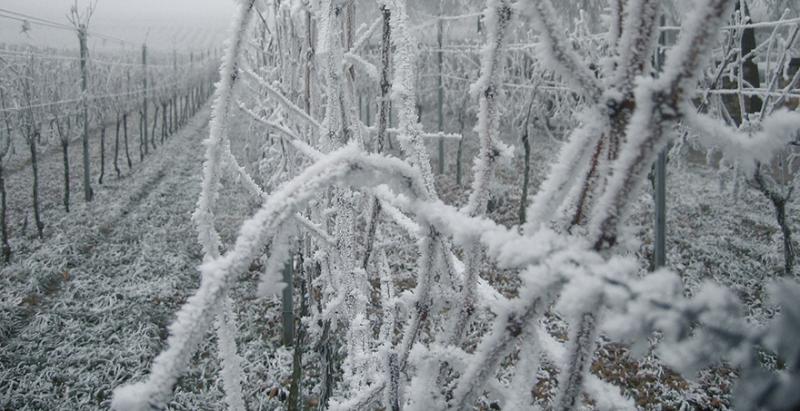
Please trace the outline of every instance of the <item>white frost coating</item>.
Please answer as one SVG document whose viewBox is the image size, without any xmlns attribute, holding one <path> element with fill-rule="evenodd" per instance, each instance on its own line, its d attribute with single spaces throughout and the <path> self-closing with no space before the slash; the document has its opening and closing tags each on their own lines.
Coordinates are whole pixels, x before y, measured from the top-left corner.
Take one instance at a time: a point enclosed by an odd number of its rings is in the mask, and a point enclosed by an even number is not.
<svg viewBox="0 0 800 411">
<path fill-rule="evenodd" d="M 478 241 L 490 244 L 493 251 L 492 256 L 498 260 L 500 266 L 511 267 L 523 267 L 531 260 L 535 260 L 548 251 L 533 252 L 531 256 L 525 254 L 536 248 L 550 250 L 542 244 L 550 244 L 549 238 L 545 238 L 546 230 L 529 237 L 523 237 L 514 231 L 485 219 L 476 218 L 455 225 L 458 213 L 456 209 L 439 202 L 424 204 L 420 202 L 413 205 L 405 199 L 401 199 L 391 193 L 384 184 L 375 188 L 372 193 L 381 200 L 382 210 L 413 238 L 418 239 L 422 236 L 421 226 L 393 205 L 400 204 L 408 210 L 413 210 L 416 216 L 446 234 L 458 236 L 463 243 Z M 476 285 L 479 297 L 478 302 L 486 309 L 492 311 L 497 307 L 506 303 L 507 299 L 484 279 L 478 277 Z M 465 266 L 454 254 L 450 253 L 454 273 L 463 278 Z M 468 229 L 470 233 L 448 230 L 456 227 Z M 437 215 L 438 211 L 442 205 L 442 214 Z M 508 253 L 522 258 L 511 257 Z M 499 250 L 512 250 L 507 253 Z"/>
<path fill-rule="evenodd" d="M 477 240 L 486 248 L 486 255 L 494 259 L 500 268 L 520 268 L 537 263 L 548 255 L 558 250 L 568 248 L 588 248 L 588 244 L 579 240 L 566 238 L 548 229 L 539 230 L 531 235 L 521 235 L 514 229 L 510 229 L 486 218 L 466 216 L 457 209 L 438 200 L 419 201 L 411 200 L 402 196 L 388 196 L 380 190 L 376 190 L 382 200 L 386 201 L 406 212 L 415 215 L 418 219 L 451 237 L 456 245 L 465 246 Z"/>
<path fill-rule="evenodd" d="M 609 383 L 590 373 L 585 382 L 585 389 L 587 394 L 593 399 L 598 410 L 637 410 L 635 402 L 631 399 L 622 395 L 620 388 Z M 544 355 L 550 359 L 551 363 L 556 364 L 565 364 L 567 353 L 565 346 L 550 335 L 544 327 L 539 327 L 537 334 Z"/>
<path fill-rule="evenodd" d="M 661 0 L 630 0 L 625 3 L 625 18 L 617 49 L 619 56 L 617 73 L 611 85 L 620 89 L 625 96 L 632 92 L 636 77 L 642 73 L 647 73 L 649 69 L 653 46 L 654 46 L 658 31 L 652 28 L 657 25 Z"/>
<path fill-rule="evenodd" d="M 414 365 L 416 372 L 407 385 L 405 392 L 406 402 L 402 408 L 407 411 L 418 411 L 441 410 L 446 408 L 444 401 L 440 393 L 440 389 L 436 383 L 436 379 L 439 374 L 437 371 L 437 365 L 442 361 L 446 361 L 449 356 L 435 355 L 425 347 L 421 345 L 416 345 L 412 353 L 410 362 Z"/>
<path fill-rule="evenodd" d="M 336 240 L 329 234 L 318 224 L 314 223 L 314 222 L 298 213 L 294 215 L 294 220 L 300 224 L 304 227 L 308 229 L 308 232 L 314 235 L 319 239 L 322 240 L 325 245 L 329 246 L 333 246 L 336 244 Z"/>
<path fill-rule="evenodd" d="M 488 33 L 486 43 L 481 53 L 481 75 L 471 87 L 471 94 L 479 96 L 479 108 L 476 128 L 478 132 L 480 148 L 473 167 L 474 176 L 471 191 L 466 209 L 466 213 L 472 216 L 484 214 L 488 200 L 491 181 L 494 171 L 495 160 L 497 155 L 495 146 L 503 144 L 498 139 L 500 114 L 498 110 L 496 98 L 504 61 L 502 55 L 511 21 L 512 15 L 511 5 L 505 0 L 488 0 L 485 12 L 486 28 Z"/>
<path fill-rule="evenodd" d="M 669 50 L 665 62 L 663 75 L 658 80 L 677 82 L 681 84 L 673 84 L 673 87 L 684 86 L 684 90 L 693 90 L 693 82 L 703 65 L 710 55 L 707 51 L 713 46 L 720 33 L 719 28 L 728 16 L 734 2 L 733 0 L 702 0 L 694 2 L 694 9 L 689 12 L 680 31 L 680 36 L 674 47 Z M 690 97 L 687 93 L 686 97 Z"/>
<path fill-rule="evenodd" d="M 464 212 L 471 217 L 485 214 L 498 153 L 496 147 L 503 144 L 498 140 L 500 114 L 498 110 L 497 93 L 499 77 L 503 69 L 503 60 L 502 55 L 512 16 L 511 6 L 504 0 L 489 0 L 485 12 L 488 33 L 486 43 L 482 52 L 481 76 L 471 87 L 471 93 L 479 95 L 479 104 L 477 126 L 480 148 L 473 166 L 473 178 L 472 189 Z M 478 242 L 474 242 L 465 248 L 466 264 L 459 309 L 452 324 L 450 343 L 457 347 L 470 323 L 476 302 L 476 283 L 478 276 L 478 268 L 482 255 Z"/>
<path fill-rule="evenodd" d="M 234 303 L 227 295 L 223 299 L 215 324 L 217 329 L 218 346 L 219 354 L 221 360 L 221 372 L 225 394 L 225 400 L 229 410 L 236 411 L 244 411 L 246 408 L 241 386 L 242 386 L 243 372 L 241 366 L 242 359 L 237 353 L 237 348 L 235 340 L 237 333 L 236 327 L 237 321 L 235 313 L 232 308 Z"/>
<path fill-rule="evenodd" d="M 506 409 L 520 410 L 531 409 L 533 397 L 531 393 L 538 380 L 537 375 L 540 364 L 541 348 L 539 345 L 538 327 L 530 327 L 526 333 L 520 340 L 520 344 L 518 359 L 510 385 L 508 392 L 510 397 L 505 405 Z"/>
<path fill-rule="evenodd" d="M 391 40 L 395 48 L 393 64 L 395 74 L 392 83 L 392 99 L 396 101 L 398 109 L 398 138 L 406 155 L 412 164 L 420 170 L 423 176 L 428 192 L 432 196 L 436 196 L 428 152 L 421 137 L 422 132 L 421 125 L 417 123 L 415 89 L 414 62 L 414 52 L 412 46 L 416 41 L 408 32 L 408 17 L 406 11 L 406 5 L 404 0 L 387 1 L 391 14 L 390 24 L 391 28 Z"/>
<path fill-rule="evenodd" d="M 404 214 L 398 209 L 387 202 L 381 200 L 382 211 L 409 234 L 412 238 L 416 239 L 420 238 L 423 234 L 421 227 L 413 220 Z"/>
<path fill-rule="evenodd" d="M 609 29 L 607 39 L 607 44 L 614 46 L 618 45 L 619 39 L 621 34 L 623 13 L 622 9 L 624 4 L 622 0 L 609 0 L 608 10 L 609 12 L 608 21 Z"/>
<path fill-rule="evenodd" d="M 595 409 L 602 411 L 633 411 L 638 409 L 635 401 L 631 398 L 624 396 L 620 388 L 609 383 L 590 373 L 585 382 L 585 392 L 590 398 L 594 400 Z"/>
<path fill-rule="evenodd" d="M 319 30 L 317 36 L 318 47 L 316 53 L 319 60 L 319 72 L 325 80 L 324 85 L 326 100 L 323 120 L 320 127 L 321 147 L 322 151 L 329 151 L 346 143 L 349 124 L 345 124 L 349 116 L 348 110 L 350 106 L 343 106 L 346 95 L 344 88 L 343 52 L 340 38 L 342 34 L 342 14 L 344 14 L 344 3 L 338 0 L 326 0 L 321 2 L 319 14 Z"/>
<path fill-rule="evenodd" d="M 395 296 L 395 292 L 394 287 L 390 273 L 390 267 L 384 249 L 378 250 L 378 262 L 380 266 L 379 274 L 380 286 L 382 298 L 382 319 L 380 331 L 381 340 L 388 346 L 391 346 L 391 338 L 394 332 L 395 324 L 395 315 L 397 303 Z"/>
<path fill-rule="evenodd" d="M 281 292 L 287 285 L 282 279 L 281 271 L 290 257 L 291 239 L 289 232 L 288 227 L 280 227 L 277 234 L 274 237 L 270 245 L 269 256 L 264 267 L 264 271 L 260 277 L 257 289 L 257 296 L 263 298 L 270 297 Z"/>
<path fill-rule="evenodd" d="M 379 84 L 380 80 L 379 72 L 377 67 L 363 58 L 353 53 L 348 52 L 344 54 L 344 58 L 347 62 L 360 69 L 364 71 L 368 78 L 375 84 Z"/>
<path fill-rule="evenodd" d="M 677 319 L 677 313 L 667 313 L 653 307 L 652 301 L 670 301 L 683 296 L 683 285 L 679 276 L 666 270 L 660 270 L 645 277 L 628 283 L 630 292 L 640 297 L 632 300 L 627 291 L 622 289 L 610 289 L 606 291 L 606 304 L 609 308 L 601 326 L 603 333 L 614 340 L 629 344 L 634 355 L 645 353 L 649 346 L 647 339 L 651 334 L 653 330 L 659 330 L 669 335 L 674 334 L 672 325 Z"/>
<path fill-rule="evenodd" d="M 592 153 L 592 149 L 597 143 L 606 127 L 607 119 L 594 111 L 589 111 L 580 115 L 583 125 L 574 131 L 566 144 L 561 147 L 557 161 L 551 167 L 547 177 L 534 197 L 526 213 L 528 220 L 523 228 L 526 233 L 533 233 L 546 225 L 560 207 L 572 187 L 581 170 L 581 166 L 588 164 Z"/>
<path fill-rule="evenodd" d="M 150 411 L 160 404 L 153 402 L 151 408 L 151 402 L 149 399 L 152 394 L 152 387 L 145 382 L 141 382 L 128 385 L 114 390 L 113 398 L 110 409 L 122 411 Z"/>
<path fill-rule="evenodd" d="M 269 82 L 248 68 L 245 73 L 255 80 L 259 85 L 269 92 L 269 94 L 289 112 L 294 115 L 299 119 L 313 126 L 317 129 L 321 128 L 320 122 L 318 122 L 304 111 L 292 102 L 278 90 L 273 87 Z"/>
<path fill-rule="evenodd" d="M 373 22 L 354 42 L 352 47 L 347 54 L 356 53 L 362 49 L 364 45 L 366 45 L 370 39 L 381 25 L 383 21 L 383 17 L 377 17 Z"/>
<path fill-rule="evenodd" d="M 431 278 L 439 242 L 433 240 L 430 233 L 425 233 L 427 234 L 418 241 L 420 253 L 418 260 L 417 284 L 414 290 L 414 311 L 411 315 L 406 325 L 401 341 L 397 350 L 400 356 L 399 361 L 400 368 L 404 369 L 409 355 L 412 348 L 417 339 L 422 322 L 427 317 L 430 305 Z"/>
<path fill-rule="evenodd" d="M 319 55 L 323 55 L 329 52 L 329 34 L 331 30 L 328 10 L 330 9 L 332 1 L 330 0 L 322 0 L 318 2 L 318 7 L 319 11 L 316 15 L 317 19 L 317 33 L 315 50 L 315 54 Z"/>
<path fill-rule="evenodd" d="M 225 163 L 228 166 L 238 179 L 237 181 L 242 182 L 246 190 L 253 196 L 263 201 L 268 198 L 268 194 L 263 191 L 253 179 L 251 175 L 240 165 L 231 151 L 229 144 L 224 144 L 224 151 L 223 155 Z M 335 244 L 335 240 L 318 225 L 297 212 L 293 217 L 296 222 L 308 229 L 308 232 L 312 234 L 329 246 Z M 288 142 L 293 145 L 303 154 L 315 160 L 321 158 L 322 154 L 317 151 L 312 149 L 304 143 L 298 140 L 292 140 Z"/>
<path fill-rule="evenodd" d="M 209 126 L 209 136 L 204 143 L 207 147 L 206 156 L 203 172 L 203 181 L 200 196 L 198 200 L 197 209 L 193 215 L 193 219 L 198 228 L 198 238 L 205 254 L 214 257 L 219 254 L 220 242 L 219 237 L 214 228 L 214 216 L 213 211 L 217 198 L 220 175 L 220 154 L 219 145 L 226 134 L 228 117 L 233 99 L 233 90 L 235 82 L 239 75 L 239 60 L 244 44 L 244 38 L 251 15 L 255 0 L 249 0 L 240 4 L 232 25 L 232 34 L 220 70 L 220 81 L 217 86 Z"/>
<path fill-rule="evenodd" d="M 583 60 L 573 49 L 571 43 L 564 38 L 562 34 L 563 26 L 557 16 L 550 0 L 527 0 L 528 7 L 524 8 L 531 13 L 536 29 L 541 33 L 541 42 L 537 48 L 538 53 L 546 65 L 554 72 L 561 76 L 579 92 L 593 102 L 598 100 L 602 93 L 598 82 Z"/>
<path fill-rule="evenodd" d="M 718 36 L 718 28 L 727 17 L 732 0 L 704 0 L 696 2 L 695 9 L 686 18 L 677 44 L 669 51 L 662 76 L 657 79 L 640 79 L 635 91 L 636 108 L 626 131 L 627 142 L 622 148 L 618 159 L 615 163 L 606 190 L 598 200 L 588 226 L 590 238 L 597 248 L 604 248 L 615 243 L 619 225 L 628 209 L 629 199 L 637 193 L 642 184 L 644 174 L 648 171 L 658 152 L 668 141 L 670 134 L 667 126 L 679 120 L 683 114 L 681 110 L 684 99 L 688 97 L 684 91 L 692 89 L 697 75 L 708 54 L 708 50 Z"/>
<path fill-rule="evenodd" d="M 571 327 L 567 353 L 567 361 L 563 366 L 558 381 L 559 390 L 554 400 L 554 409 L 568 411 L 576 408 L 581 401 L 581 397 L 592 360 L 598 328 L 597 323 L 601 305 L 601 296 L 595 288 L 593 293 L 585 293 L 587 300 L 582 304 L 578 316 L 572 316 Z"/>
<path fill-rule="evenodd" d="M 534 326 L 539 317 L 543 315 L 549 305 L 557 298 L 557 294 L 563 284 L 558 275 L 546 264 L 545 264 L 530 268 L 520 275 L 524 280 L 524 284 L 517 299 L 511 301 L 508 306 L 499 308 L 492 330 L 484 337 L 476 348 L 471 361 L 459 379 L 453 393 L 450 409 L 457 410 L 469 409 L 484 389 L 486 383 L 496 370 L 501 360 L 510 350 L 514 341 L 530 327 Z"/>
<path fill-rule="evenodd" d="M 394 180 L 397 186 L 412 195 L 425 194 L 419 173 L 403 161 L 374 154 L 366 156 L 353 147 L 346 147 L 327 156 L 281 187 L 266 201 L 255 215 L 243 223 L 238 237 L 232 249 L 222 256 L 206 261 L 200 268 L 202 275 L 200 287 L 194 295 L 190 297 L 177 314 L 177 318 L 170 327 L 166 350 L 157 356 L 146 381 L 116 389 L 112 403 L 116 410 L 135 410 L 147 408 L 149 404 L 163 404 L 169 396 L 180 374 L 186 369 L 193 354 L 206 331 L 220 301 L 224 297 L 229 283 L 248 268 L 250 263 L 264 246 L 265 236 L 293 215 L 298 209 L 331 184 L 340 180 L 354 181 L 360 184 L 376 184 Z"/>
<path fill-rule="evenodd" d="M 457 133 L 435 132 L 425 132 L 420 135 L 424 138 L 431 139 L 441 139 L 458 140 L 462 140 L 463 136 Z M 378 133 L 378 128 L 373 126 L 364 127 L 364 131 L 374 134 Z M 397 128 L 387 128 L 386 132 L 390 134 L 397 134 L 402 132 Z"/>
<path fill-rule="evenodd" d="M 464 137 L 460 134 L 454 133 L 436 132 L 434 133 L 423 133 L 422 136 L 423 138 L 434 139 L 441 139 L 462 140 Z M 393 129 L 389 129 L 388 132 L 391 133 Z"/>
<path fill-rule="evenodd" d="M 280 124 L 262 118 L 256 113 L 250 109 L 246 107 L 243 103 L 240 103 L 239 106 L 242 111 L 252 117 L 253 119 L 275 131 L 279 132 L 285 137 L 291 140 L 300 140 L 296 133 L 295 133 L 286 127 Z"/>
<path fill-rule="evenodd" d="M 421 136 L 422 128 L 416 119 L 416 113 L 414 89 L 414 70 L 412 45 L 416 43 L 408 32 L 408 17 L 406 13 L 406 4 L 404 0 L 387 1 L 387 7 L 391 13 L 390 22 L 391 40 L 395 47 L 394 62 L 395 75 L 392 84 L 392 97 L 398 104 L 398 128 L 400 132 L 398 138 L 404 152 L 413 166 L 420 172 L 425 190 L 425 200 L 437 198 L 427 149 Z M 441 262 L 438 254 L 451 255 L 452 251 L 446 239 L 430 225 L 420 220 L 422 234 L 418 242 L 419 256 L 417 260 L 417 284 L 414 291 L 414 302 L 410 317 L 407 322 L 398 349 L 398 367 L 401 371 L 405 369 L 409 354 L 416 341 L 423 322 L 430 314 L 431 277 L 436 270 L 437 262 Z M 447 279 L 455 275 L 445 267 L 439 267 Z"/>
<path fill-rule="evenodd" d="M 695 114 L 693 110 L 687 110 L 686 124 L 698 132 L 698 140 L 706 148 L 720 150 L 725 158 L 735 162 L 741 167 L 746 175 L 752 175 L 755 171 L 756 163 L 768 164 L 774 156 L 787 147 L 788 143 L 800 139 L 800 113 L 782 109 L 761 121 L 760 130 L 752 133 L 748 133 L 723 124 L 718 120 L 702 114 Z"/>
<path fill-rule="evenodd" d="M 382 313 L 380 331 L 380 341 L 382 341 L 381 353 L 382 357 L 381 362 L 384 367 L 384 372 L 386 376 L 386 380 L 389 380 L 392 365 L 389 357 L 392 350 L 392 344 L 396 322 L 396 313 L 399 305 L 395 295 L 394 285 L 392 281 L 390 267 L 384 249 L 378 251 L 379 276 L 382 306 L 381 305 Z"/>
<path fill-rule="evenodd" d="M 249 115 L 255 120 L 276 131 L 280 132 L 286 142 L 292 146 L 305 156 L 313 160 L 318 160 L 323 157 L 323 153 L 301 140 L 295 133 L 284 126 L 262 118 L 254 112 L 240 103 L 240 109 Z"/>
</svg>

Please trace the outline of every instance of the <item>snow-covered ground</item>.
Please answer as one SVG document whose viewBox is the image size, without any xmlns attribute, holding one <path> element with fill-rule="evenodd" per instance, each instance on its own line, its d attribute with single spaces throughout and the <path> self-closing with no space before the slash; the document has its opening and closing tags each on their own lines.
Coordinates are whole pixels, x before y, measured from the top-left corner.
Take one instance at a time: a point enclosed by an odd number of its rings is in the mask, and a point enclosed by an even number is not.
<svg viewBox="0 0 800 411">
<path fill-rule="evenodd" d="M 58 211 L 51 209 L 44 215 L 49 225 L 45 242 L 32 241 L 30 250 L 24 249 L 11 265 L 3 268 L 0 288 L 2 304 L 0 367 L 0 409 L 50 409 L 76 410 L 106 407 L 112 388 L 142 372 L 161 346 L 171 315 L 198 282 L 195 267 L 200 256 L 190 218 L 199 188 L 198 179 L 207 112 L 203 112 L 134 170 L 132 175 L 119 180 L 109 175 L 103 188 L 96 188 L 97 199 L 85 207 L 80 200 L 75 201 L 75 210 L 57 220 Z M 60 182 L 49 170 L 60 166 L 60 156 L 48 156 L 44 162 L 45 181 Z M 11 184 L 25 185 L 25 178 L 15 178 L 25 170 L 12 175 Z M 11 197 L 15 203 L 28 200 L 22 196 Z"/>
</svg>

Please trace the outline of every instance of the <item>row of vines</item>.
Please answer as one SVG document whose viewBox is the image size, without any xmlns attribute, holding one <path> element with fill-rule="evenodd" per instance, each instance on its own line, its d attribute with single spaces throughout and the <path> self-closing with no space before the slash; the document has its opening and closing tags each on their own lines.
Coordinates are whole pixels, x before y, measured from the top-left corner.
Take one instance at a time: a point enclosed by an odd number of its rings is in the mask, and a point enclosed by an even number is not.
<svg viewBox="0 0 800 411">
<path fill-rule="evenodd" d="M 83 200 L 92 201 L 94 184 L 102 185 L 111 175 L 118 179 L 132 170 L 134 163 L 141 161 L 181 127 L 202 105 L 212 92 L 216 73 L 213 62 L 217 60 L 208 52 L 187 53 L 169 52 L 162 49 L 149 50 L 145 44 L 141 49 L 89 50 L 88 42 L 93 34 L 87 30 L 94 6 L 81 11 L 75 6 L 71 11 L 70 16 L 79 49 L 74 51 L 41 48 L 30 45 L 0 45 L 0 203 L 0 225 L 2 233 L 2 253 L 5 261 L 10 261 L 13 252 L 12 239 L 15 229 L 25 232 L 31 213 L 36 234 L 40 239 L 45 237 L 45 222 L 42 217 L 42 208 L 57 206 L 40 201 L 39 165 L 41 157 L 60 152 L 63 165 L 63 186 L 60 205 L 66 213 L 74 202 L 71 189 L 70 162 L 78 160 L 70 157 L 71 144 L 81 144 Z M 6 192 L 5 180 L 8 174 L 21 172 L 31 173 L 31 192 Z M 30 210 L 19 214 L 19 221 L 12 221 L 7 205 L 7 196 L 30 196 Z M 95 160 L 90 153 L 97 149 L 99 144 L 99 158 Z"/>
</svg>

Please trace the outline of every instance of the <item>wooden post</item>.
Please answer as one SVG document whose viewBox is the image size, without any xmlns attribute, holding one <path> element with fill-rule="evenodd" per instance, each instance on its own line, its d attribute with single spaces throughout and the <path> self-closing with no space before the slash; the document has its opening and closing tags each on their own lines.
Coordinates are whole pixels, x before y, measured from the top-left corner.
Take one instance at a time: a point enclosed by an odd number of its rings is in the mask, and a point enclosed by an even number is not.
<svg viewBox="0 0 800 411">
<path fill-rule="evenodd" d="M 127 120 L 129 111 L 129 107 L 124 107 L 123 112 L 123 125 L 124 145 L 126 158 L 128 166 L 129 171 L 132 167 L 132 163 L 129 151 L 128 136 L 128 129 Z M 127 70 L 126 73 L 127 88 L 127 92 L 130 93 L 131 91 L 131 81 L 130 70 Z"/>
<path fill-rule="evenodd" d="M 291 345 L 294 339 L 294 326 L 293 303 L 293 262 L 291 256 L 289 260 L 285 265 L 283 271 L 283 281 L 286 285 L 283 290 L 282 295 L 282 323 L 283 331 L 282 336 L 283 344 L 287 346 Z"/>
<path fill-rule="evenodd" d="M 88 57 L 87 40 L 87 30 L 85 24 L 80 24 L 78 28 L 78 34 L 80 49 L 80 58 L 81 76 L 82 100 L 83 131 L 82 144 L 83 166 L 83 180 L 85 201 L 90 202 L 93 197 L 93 192 L 91 186 L 89 148 L 88 96 L 88 72 L 87 61 Z"/>
<path fill-rule="evenodd" d="M 143 144 L 144 152 L 146 155 L 148 152 L 148 144 L 147 121 L 148 115 L 147 80 L 147 49 L 146 44 L 142 44 L 142 57 L 143 79 L 143 105 L 142 114 L 144 123 L 144 127 L 142 127 L 142 131 L 143 135 L 139 137 L 143 140 Z"/>
<path fill-rule="evenodd" d="M 119 158 L 119 141 L 121 120 L 119 111 L 117 111 L 116 116 L 115 140 L 114 151 L 114 159 L 113 163 L 118 179 L 121 175 L 121 171 L 118 164 Z"/>
<path fill-rule="evenodd" d="M 99 120 L 101 128 L 100 150 L 101 154 L 100 175 L 98 179 L 98 184 L 102 186 L 105 172 L 105 148 L 106 126 L 104 123 L 104 119 L 100 116 Z"/>
<path fill-rule="evenodd" d="M 437 30 L 438 51 L 437 52 L 438 74 L 438 94 L 437 92 L 438 100 L 438 130 L 440 133 L 444 131 L 444 125 L 443 104 L 444 100 L 443 77 L 443 54 L 442 50 L 443 44 L 443 21 L 440 17 L 438 21 Z M 444 154 L 444 138 L 438 138 L 438 174 L 444 174 L 445 165 Z"/>
<path fill-rule="evenodd" d="M 43 233 L 44 225 L 41 219 L 39 196 L 39 182 L 36 144 L 40 134 L 39 128 L 36 124 L 32 100 L 31 80 L 33 76 L 33 57 L 31 57 L 31 62 L 27 69 L 27 74 L 24 79 L 24 85 L 23 92 L 24 102 L 27 107 L 25 111 L 27 119 L 25 126 L 25 133 L 29 146 L 31 157 L 31 164 L 33 176 L 32 187 L 33 212 L 38 235 L 40 239 L 43 239 Z M 27 226 L 27 216 L 24 224 Z"/>
<path fill-rule="evenodd" d="M 527 115 L 523 124 L 523 129 L 521 139 L 524 151 L 523 152 L 524 167 L 523 176 L 523 180 L 518 213 L 519 225 L 521 226 L 525 224 L 526 220 L 526 211 L 528 203 L 528 190 L 530 179 L 530 160 L 531 150 L 529 130 L 529 123 L 533 104 L 534 96 L 532 96 L 528 109 Z"/>
<path fill-rule="evenodd" d="M 4 173 L 4 162 L 11 146 L 12 134 L 10 123 L 8 119 L 8 114 L 4 112 L 3 117 L 6 132 L 5 139 L 1 140 L 2 148 L 0 148 L 0 233 L 2 248 L 3 261 L 9 263 L 11 259 L 12 251 L 9 241 L 9 236 L 7 220 L 7 194 L 5 186 Z M 6 109 L 5 98 L 5 94 L 0 87 L 0 109 Z"/>
<path fill-rule="evenodd" d="M 6 154 L 6 152 L 0 152 L 0 229 L 2 248 L 3 261 L 8 264 L 11 260 L 12 251 L 9 242 L 9 237 L 7 219 L 7 196 L 3 171 L 3 158 Z M 9 135 L 6 137 L 10 140 L 11 136 Z"/>
<path fill-rule="evenodd" d="M 381 11 L 383 18 L 381 48 L 381 69 L 380 92 L 378 115 L 377 151 L 382 153 L 387 142 L 391 148 L 391 142 L 388 134 L 387 129 L 391 127 L 391 103 L 389 95 L 391 90 L 390 76 L 391 56 L 391 45 L 390 41 L 391 35 L 391 29 L 390 24 L 391 12 L 389 8 L 381 5 Z"/>
<path fill-rule="evenodd" d="M 301 386 L 302 388 L 302 376 L 303 346 L 305 339 L 305 328 L 302 323 L 302 319 L 308 315 L 308 306 L 306 297 L 307 291 L 307 282 L 303 262 L 302 252 L 298 254 L 299 283 L 300 287 L 300 311 L 295 321 L 296 332 L 295 333 L 294 350 L 292 364 L 292 380 L 288 400 L 287 411 L 303 410 Z"/>
<path fill-rule="evenodd" d="M 655 166 L 655 218 L 654 253 L 654 268 L 658 268 L 663 267 L 666 263 L 666 237 L 665 233 L 666 217 L 666 160 L 668 148 L 664 148 L 659 154 Z"/>
<path fill-rule="evenodd" d="M 363 95 L 359 93 L 358 96 L 358 120 L 362 122 L 367 126 L 368 126 L 364 119 L 364 106 Z"/>
<path fill-rule="evenodd" d="M 177 95 L 179 74 L 177 64 L 177 54 L 176 50 L 173 50 L 173 68 L 175 84 L 172 89 L 172 95 L 170 99 L 170 114 L 169 112 L 170 130 L 172 132 L 177 132 L 178 129 L 175 115 L 175 111 L 174 102 Z"/>
<path fill-rule="evenodd" d="M 655 201 L 655 216 L 654 239 L 654 268 L 657 269 L 666 265 L 666 164 L 668 147 L 665 147 L 658 155 L 655 165 L 654 181 Z M 657 53 L 656 59 L 657 67 L 660 71 L 663 64 L 663 54 L 662 49 L 666 42 L 665 33 L 663 30 L 659 36 L 659 43 L 660 47 Z M 661 18 L 661 25 L 664 26 L 665 22 L 664 15 Z"/>
</svg>

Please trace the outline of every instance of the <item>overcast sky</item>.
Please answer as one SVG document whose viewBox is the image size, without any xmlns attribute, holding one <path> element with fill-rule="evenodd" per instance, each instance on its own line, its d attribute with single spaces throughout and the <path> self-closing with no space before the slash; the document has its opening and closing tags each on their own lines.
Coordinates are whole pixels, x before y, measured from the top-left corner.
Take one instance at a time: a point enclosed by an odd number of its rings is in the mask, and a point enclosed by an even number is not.
<svg viewBox="0 0 800 411">
<path fill-rule="evenodd" d="M 233 8 L 233 0 L 99 0 L 96 11 L 91 21 L 90 30 L 139 44 L 143 41 L 149 29 L 148 43 L 151 47 L 168 49 L 185 47 L 192 48 L 204 48 L 217 46 L 228 26 Z M 0 42 L 29 42 L 37 46 L 49 45 L 57 47 L 71 47 L 78 39 L 72 39 L 66 32 L 33 25 L 32 30 L 28 35 L 20 34 L 22 22 L 0 17 Z M 0 14 L 6 14 L 3 10 L 21 13 L 62 23 L 67 23 L 66 16 L 74 0 L 0 0 Z M 81 9 L 87 4 L 88 0 L 77 0 Z M 96 41 L 94 47 L 103 47 L 102 42 Z"/>
</svg>

